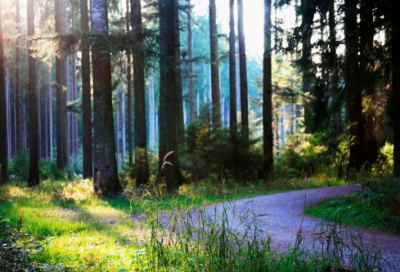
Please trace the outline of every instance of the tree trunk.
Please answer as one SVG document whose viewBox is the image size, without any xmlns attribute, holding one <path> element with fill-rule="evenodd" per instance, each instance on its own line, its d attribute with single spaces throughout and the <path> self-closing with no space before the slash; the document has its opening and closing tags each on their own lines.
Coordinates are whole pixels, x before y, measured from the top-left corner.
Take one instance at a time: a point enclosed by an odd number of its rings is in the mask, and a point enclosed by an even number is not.
<svg viewBox="0 0 400 272">
<path fill-rule="evenodd" d="M 115 119 L 115 124 L 116 130 L 115 128 L 116 134 L 116 150 L 117 168 L 119 171 L 120 167 L 120 109 L 121 105 L 119 105 L 116 110 Z M 119 89 L 117 86 L 116 91 L 115 98 L 115 102 L 118 106 L 120 100 L 119 93 Z"/>
<path fill-rule="evenodd" d="M 330 47 L 330 52 L 329 63 L 331 74 L 331 90 L 332 98 L 333 102 L 337 102 L 338 92 L 339 92 L 338 85 L 339 79 L 337 63 L 337 50 L 336 31 L 335 8 L 335 0 L 329 0 L 329 31 L 330 35 L 329 39 Z M 338 107 L 335 111 L 333 116 L 334 132 L 334 138 L 335 146 L 338 146 L 338 139 L 342 132 L 341 109 Z"/>
<path fill-rule="evenodd" d="M 56 80 L 57 84 L 56 91 L 57 104 L 56 102 L 57 110 L 57 164 L 58 168 L 63 169 L 67 166 L 69 162 L 68 136 L 67 107 L 66 109 L 67 99 L 67 92 L 64 88 L 68 89 L 68 58 L 65 56 L 58 56 L 56 59 Z M 55 0 L 55 27 L 57 33 L 67 33 L 65 0 Z"/>
<path fill-rule="evenodd" d="M 110 54 L 105 52 L 106 48 L 102 47 L 102 45 L 97 43 L 93 43 L 92 48 L 93 80 L 94 116 L 94 169 L 95 175 L 94 184 L 95 192 L 100 195 L 107 196 L 111 194 L 116 193 L 122 190 L 118 177 L 118 173 L 115 152 L 115 145 L 113 116 L 112 89 Z M 92 32 L 108 35 L 108 13 L 106 0 L 92 0 L 90 4 L 91 6 L 91 24 Z"/>
<path fill-rule="evenodd" d="M 39 185 L 40 180 L 39 171 L 39 117 L 38 113 L 39 105 L 39 97 L 37 88 L 36 83 L 36 60 L 33 55 L 34 51 L 29 48 L 30 42 L 28 42 L 28 59 L 29 79 L 29 85 L 28 89 L 29 95 L 29 109 L 30 121 L 29 125 L 30 131 L 30 163 L 29 170 L 28 187 L 36 186 Z M 28 35 L 28 40 L 35 35 L 34 18 L 34 0 L 27 0 L 27 13 Z"/>
<path fill-rule="evenodd" d="M 363 129 L 362 106 L 362 93 L 359 82 L 360 75 L 359 70 L 358 43 L 357 28 L 358 30 L 357 19 L 357 8 L 358 0 L 345 0 L 345 33 L 346 55 L 346 64 L 345 81 L 347 94 L 350 128 L 350 135 L 351 139 L 350 154 L 349 168 L 356 168 L 358 171 L 363 164 L 362 150 L 364 146 L 363 141 Z"/>
<path fill-rule="evenodd" d="M 125 159 L 126 153 L 125 155 L 126 149 L 126 128 L 125 124 L 126 124 L 125 101 L 125 83 L 126 79 L 125 74 L 125 60 L 124 55 L 125 54 L 121 53 L 121 80 L 122 78 L 121 87 L 121 151 L 122 163 L 122 167 L 125 167 Z"/>
<path fill-rule="evenodd" d="M 176 24 L 175 20 L 176 4 L 176 0 L 159 0 L 160 28 L 160 99 L 159 120 L 160 126 L 159 163 L 159 178 L 163 173 L 166 178 L 166 182 L 168 190 L 176 189 L 183 181 L 178 158 L 177 141 L 177 131 L 176 122 L 178 107 L 182 107 L 182 103 L 179 104 L 177 100 L 176 63 L 176 50 L 175 46 L 176 42 Z M 175 152 L 166 158 L 172 165 L 167 165 L 163 168 L 163 160 L 167 154 L 172 151 Z"/>
<path fill-rule="evenodd" d="M 8 167 L 8 151 L 7 132 L 8 134 L 6 122 L 7 123 L 6 103 L 7 105 L 6 94 L 4 61 L 3 34 L 2 6 L 0 1 L 0 162 L 1 166 L 0 185 L 7 183 L 8 179 L 7 173 Z"/>
<path fill-rule="evenodd" d="M 360 67 L 362 70 L 362 74 L 364 78 L 363 82 L 364 96 L 366 98 L 367 104 L 363 105 L 364 131 L 364 146 L 363 150 L 364 156 L 364 161 L 368 163 L 368 167 L 370 167 L 378 160 L 378 149 L 376 120 L 375 107 L 376 102 L 375 89 L 376 83 L 374 82 L 375 64 L 373 52 L 374 48 L 374 40 L 375 30 L 373 14 L 374 3 L 370 0 L 363 0 L 361 4 L 361 19 L 360 24 L 361 42 Z"/>
<path fill-rule="evenodd" d="M 182 75 L 181 54 L 180 31 L 180 26 L 179 11 L 178 7 L 179 3 L 179 0 L 175 0 L 175 11 L 174 15 L 175 21 L 175 48 L 176 70 L 176 74 L 177 78 L 176 83 L 176 88 L 177 96 L 176 94 L 177 104 L 177 113 L 176 111 L 177 116 L 176 120 L 177 122 L 178 136 L 180 139 L 184 137 L 184 129 L 185 127 L 183 115 L 183 107 L 181 106 L 183 103 L 183 96 Z"/>
<path fill-rule="evenodd" d="M 16 62 L 15 81 L 16 87 L 15 85 L 16 101 L 16 132 L 17 150 L 19 153 L 22 149 L 22 144 L 21 127 L 22 123 L 21 118 L 21 107 L 22 109 L 21 102 L 21 71 L 20 64 L 21 60 L 20 37 L 20 5 L 19 0 L 16 0 L 16 36 L 17 34 L 16 41 Z"/>
<path fill-rule="evenodd" d="M 400 54 L 399 50 L 400 46 L 400 20 L 398 16 L 400 11 L 397 5 L 393 5 L 397 7 L 396 11 L 392 11 L 394 15 L 393 17 L 392 32 L 392 42 L 393 40 L 392 49 L 392 54 L 393 76 L 392 74 L 393 103 L 394 103 L 392 115 L 393 119 L 394 153 L 394 176 L 400 179 L 400 107 L 397 105 L 400 105 Z"/>
<path fill-rule="evenodd" d="M 303 53 L 301 63 L 302 61 L 303 83 L 303 93 L 306 95 L 310 95 L 311 87 L 311 83 L 313 75 L 311 68 L 312 64 L 311 51 L 311 44 L 312 30 L 313 20 L 316 9 L 313 5 L 306 0 L 302 0 L 301 2 L 302 22 L 301 26 L 303 47 L 302 50 Z M 304 121 L 306 128 L 306 133 L 310 133 L 309 126 L 309 118 L 311 114 L 311 108 L 309 102 L 307 98 L 305 98 L 304 105 Z"/>
<path fill-rule="evenodd" d="M 91 97 L 90 74 L 90 44 L 83 44 L 82 47 L 82 91 L 82 117 L 83 139 L 83 178 L 86 179 L 93 177 L 93 151 L 92 128 L 92 118 Z M 81 22 L 81 29 L 84 33 L 89 31 L 89 20 L 88 5 L 87 0 L 80 0 Z"/>
<path fill-rule="evenodd" d="M 194 111 L 194 84 L 193 63 L 192 61 L 193 57 L 193 46 L 192 25 L 192 20 L 191 9 L 192 9 L 190 0 L 186 0 L 186 5 L 188 6 L 187 11 L 187 21 L 188 43 L 188 57 L 189 63 L 188 62 L 189 83 L 189 87 L 190 109 L 190 123 L 194 122 L 195 109 Z"/>
<path fill-rule="evenodd" d="M 49 64 L 48 69 L 48 76 L 49 80 L 48 93 L 48 104 L 49 112 L 48 110 L 49 122 L 49 136 L 48 134 L 49 140 L 48 139 L 49 144 L 48 155 L 50 160 L 52 161 L 53 157 L 53 118 L 52 113 L 53 115 L 52 106 L 52 88 L 51 71 L 51 67 Z"/>
<path fill-rule="evenodd" d="M 127 58 L 127 81 L 128 89 L 127 87 L 128 95 L 128 132 L 129 154 L 129 165 L 133 165 L 133 142 L 132 121 L 132 77 L 131 70 L 132 72 L 131 61 L 131 53 L 132 52 L 128 51 L 126 52 Z M 130 16 L 129 18 L 130 10 L 130 0 L 126 0 L 126 29 L 128 33 L 130 30 Z"/>
<path fill-rule="evenodd" d="M 237 115 L 236 92 L 236 49 L 235 42 L 236 38 L 235 33 L 234 10 L 234 0 L 230 0 L 230 19 L 229 23 L 230 27 L 229 44 L 230 47 L 229 52 L 229 59 L 230 91 L 230 134 L 231 138 L 234 142 L 236 141 L 237 127 Z"/>
<path fill-rule="evenodd" d="M 212 122 L 215 127 L 220 127 L 221 123 L 221 113 L 220 94 L 220 90 L 219 83 L 220 85 L 219 68 L 218 45 L 218 37 L 216 19 L 216 7 L 215 0 L 210 0 L 209 10 L 210 28 L 210 41 L 211 63 L 211 70 L 212 92 Z"/>
<path fill-rule="evenodd" d="M 154 150 L 156 143 L 156 137 L 157 139 L 156 132 L 156 119 L 155 121 L 156 115 L 155 103 L 154 94 L 154 82 L 153 67 L 150 67 L 150 72 L 148 76 L 149 86 L 149 140 L 150 150 Z"/>
<path fill-rule="evenodd" d="M 264 53 L 263 76 L 263 116 L 264 138 L 264 178 L 267 187 L 272 182 L 274 178 L 273 161 L 273 142 L 272 119 L 272 59 L 271 36 L 272 27 L 271 20 L 271 0 L 264 0 L 265 10 L 264 42 Z"/>
<path fill-rule="evenodd" d="M 77 100 L 77 81 L 76 68 L 77 56 L 75 52 L 72 56 L 72 99 L 73 101 Z M 73 136 L 73 140 L 72 144 L 73 148 L 73 154 L 78 157 L 78 150 L 79 146 L 78 137 L 78 126 L 76 116 L 76 115 L 73 111 L 72 116 Z M 75 16 L 76 18 L 75 11 L 72 4 L 72 25 L 73 31 L 75 31 L 76 25 Z"/>
<path fill-rule="evenodd" d="M 249 116 L 248 99 L 248 84 L 247 71 L 246 54 L 245 37 L 244 33 L 243 12 L 243 0 L 238 0 L 238 18 L 239 40 L 239 47 L 240 69 L 240 97 L 241 103 L 240 101 L 241 109 L 241 128 L 243 137 L 248 140 L 249 138 L 249 119 L 248 114 Z"/>
<path fill-rule="evenodd" d="M 133 61 L 134 63 L 134 100 L 135 106 L 134 110 L 135 116 L 135 162 L 137 169 L 136 183 L 137 187 L 143 184 L 147 184 L 149 176 L 148 170 L 147 147 L 146 118 L 145 89 L 144 57 L 141 47 L 143 43 L 143 38 L 142 34 L 143 30 L 142 19 L 141 4 L 140 0 L 131 0 L 131 23 L 133 32 L 137 33 L 136 46 L 134 46 L 134 50 L 135 56 Z M 172 45 L 175 49 L 176 40 L 172 40 Z M 172 20 L 175 21 L 174 13 L 171 13 Z M 170 124 L 172 128 L 176 128 L 176 124 Z"/>
</svg>

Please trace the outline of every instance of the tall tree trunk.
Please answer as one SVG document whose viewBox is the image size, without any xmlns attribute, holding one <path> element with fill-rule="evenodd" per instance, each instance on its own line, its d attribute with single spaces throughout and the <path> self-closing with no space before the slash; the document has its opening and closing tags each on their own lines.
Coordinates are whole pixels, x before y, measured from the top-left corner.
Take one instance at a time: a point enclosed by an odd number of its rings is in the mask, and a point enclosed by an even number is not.
<svg viewBox="0 0 400 272">
<path fill-rule="evenodd" d="M 364 79 L 363 81 L 364 97 L 366 97 L 367 104 L 363 105 L 364 131 L 365 135 L 363 152 L 364 154 L 364 161 L 368 162 L 368 166 L 371 167 L 373 163 L 376 163 L 378 156 L 378 149 L 376 119 L 375 109 L 376 97 L 375 95 L 376 91 L 375 89 L 376 83 L 374 82 L 375 64 L 373 52 L 375 30 L 373 14 L 374 4 L 372 0 L 362 0 L 361 5 L 361 18 L 360 25 L 361 43 L 360 66 Z"/>
<path fill-rule="evenodd" d="M 338 88 L 339 79 L 337 63 L 337 48 L 336 33 L 335 4 L 335 0 L 329 0 L 329 31 L 330 35 L 329 39 L 330 47 L 330 52 L 329 63 L 331 75 L 331 92 L 333 101 L 337 103 L 339 89 Z M 334 141 L 336 146 L 338 146 L 338 138 L 342 132 L 341 109 L 337 108 L 334 113 L 333 119 L 334 123 L 335 137 Z"/>
<path fill-rule="evenodd" d="M 394 153 L 394 176 L 400 179 L 400 107 L 397 105 L 400 105 L 400 54 L 399 50 L 400 46 L 400 23 L 399 14 L 400 10 L 398 5 L 394 5 L 394 0 L 393 3 L 393 7 L 398 7 L 393 11 L 392 36 L 392 58 L 393 72 L 392 76 L 393 102 L 394 103 L 392 115 L 393 119 Z"/>
<path fill-rule="evenodd" d="M 72 58 L 72 99 L 73 101 L 77 100 L 77 82 L 76 67 L 77 57 L 76 53 L 73 53 Z M 78 138 L 78 126 L 76 116 L 76 115 L 73 111 L 72 115 L 73 135 L 73 143 L 72 141 L 73 147 L 73 152 L 76 157 L 78 154 L 78 149 L 79 145 Z M 71 5 L 72 7 L 72 25 L 73 31 L 75 30 L 76 26 L 75 15 L 75 11 L 73 5 Z"/>
<path fill-rule="evenodd" d="M 234 0 L 230 0 L 230 19 L 229 23 L 230 27 L 229 44 L 230 47 L 229 52 L 229 60 L 230 90 L 230 135 L 232 140 L 236 141 L 237 127 L 237 118 L 236 83 L 236 48 L 235 43 L 236 37 L 235 33 L 234 10 Z"/>
<path fill-rule="evenodd" d="M 159 157 L 159 178 L 163 174 L 165 175 L 168 190 L 176 189 L 183 181 L 178 158 L 178 151 L 176 122 L 178 107 L 182 107 L 182 103 L 178 104 L 176 91 L 177 87 L 176 66 L 176 45 L 176 21 L 175 23 L 176 4 L 176 0 L 159 0 L 160 28 L 160 34 L 161 38 L 160 43 L 160 104 L 159 114 L 160 132 Z M 167 153 L 172 151 L 175 152 L 166 159 L 173 165 L 167 165 L 164 169 L 163 160 Z"/>
<path fill-rule="evenodd" d="M 190 109 L 190 123 L 194 122 L 195 109 L 194 111 L 194 84 L 193 63 L 192 61 L 193 57 L 193 46 L 192 25 L 192 20 L 191 9 L 192 9 L 190 0 L 186 0 L 186 5 L 188 6 L 187 11 L 187 21 L 188 43 L 188 57 L 189 61 L 188 65 L 189 81 L 189 87 Z"/>
<path fill-rule="evenodd" d="M 313 76 L 311 69 L 312 64 L 311 51 L 311 44 L 312 30 L 313 20 L 316 9 L 314 5 L 307 0 L 301 0 L 301 6 L 300 8 L 302 16 L 302 22 L 301 26 L 302 36 L 302 59 L 303 85 L 303 93 L 306 95 L 310 95 L 311 87 L 311 81 Z M 304 117 L 306 129 L 306 133 L 310 133 L 309 126 L 309 118 L 311 114 L 311 108 L 309 102 L 307 98 L 305 98 L 304 107 Z"/>
<path fill-rule="evenodd" d="M 127 81 L 128 89 L 127 87 L 128 95 L 128 132 L 129 154 L 129 165 L 133 165 L 133 142 L 132 121 L 132 75 L 131 70 L 132 72 L 131 61 L 131 53 L 132 52 L 128 51 L 126 52 L 127 56 Z M 130 30 L 130 16 L 129 18 L 130 10 L 130 0 L 126 0 L 126 31 L 129 32 Z"/>
<path fill-rule="evenodd" d="M 49 112 L 48 110 L 49 122 L 49 136 L 48 134 L 49 140 L 48 139 L 49 144 L 48 155 L 50 160 L 52 161 L 53 157 L 53 118 L 52 113 L 53 115 L 52 106 L 52 88 L 51 71 L 51 67 L 49 64 L 48 69 L 48 76 L 49 80 L 48 93 L 48 104 Z"/>
<path fill-rule="evenodd" d="M 30 42 L 28 42 L 28 58 L 29 80 L 29 109 L 30 121 L 29 125 L 30 131 L 30 163 L 29 170 L 28 187 L 36 186 L 39 185 L 40 180 L 39 171 L 39 117 L 38 113 L 39 107 L 39 96 L 36 84 L 36 60 L 34 56 L 33 57 L 34 51 L 30 47 Z M 34 0 L 27 0 L 27 13 L 28 35 L 28 39 L 35 35 L 34 16 Z"/>
<path fill-rule="evenodd" d="M 8 150 L 7 133 L 8 135 L 7 126 L 7 116 L 6 107 L 7 103 L 6 96 L 5 75 L 4 62 L 3 34 L 2 6 L 0 1 L 0 161 L 1 167 L 0 184 L 6 184 L 8 180 L 7 172 L 8 168 Z"/>
<path fill-rule="evenodd" d="M 126 105 L 125 100 L 125 83 L 126 79 L 125 74 L 126 71 L 125 66 L 125 60 L 124 55 L 125 54 L 121 53 L 121 80 L 122 78 L 121 87 L 121 151 L 122 163 L 122 167 L 125 167 L 125 161 L 126 153 L 125 155 L 126 149 L 126 125 L 125 127 L 126 121 L 126 114 L 125 109 Z"/>
<path fill-rule="evenodd" d="M 67 92 L 64 88 L 68 89 L 68 57 L 61 55 L 56 58 L 56 80 L 57 84 L 56 91 L 57 104 L 56 102 L 57 118 L 57 164 L 58 168 L 63 169 L 67 166 L 69 162 L 68 135 L 68 131 L 67 110 L 66 106 L 67 102 Z M 55 0 L 55 27 L 57 33 L 67 33 L 65 0 Z"/>
<path fill-rule="evenodd" d="M 94 166 L 95 174 L 94 185 L 96 193 L 105 196 L 118 192 L 122 190 L 118 177 L 118 173 L 115 152 L 115 145 L 113 116 L 112 89 L 110 54 L 105 52 L 106 48 L 102 47 L 102 45 L 97 43 L 93 43 L 92 48 L 93 78 L 94 119 L 93 125 L 94 127 Z M 92 0 L 90 4 L 91 6 L 91 24 L 92 32 L 107 35 L 109 30 L 108 27 L 108 12 L 106 0 Z"/>
<path fill-rule="evenodd" d="M 351 139 L 350 154 L 349 168 L 354 168 L 359 170 L 363 163 L 362 151 L 364 146 L 363 141 L 363 129 L 362 106 L 362 93 L 359 81 L 360 76 L 358 62 L 359 64 L 358 49 L 358 40 L 357 31 L 358 27 L 357 22 L 357 8 L 358 0 L 345 0 L 345 32 L 346 54 L 346 64 L 345 81 L 347 94 L 350 128 L 350 135 Z"/>
<path fill-rule="evenodd" d="M 241 122 L 241 128 L 243 137 L 248 140 L 249 138 L 249 123 L 248 92 L 248 82 L 247 73 L 246 52 L 243 17 L 243 0 L 238 0 L 238 18 L 239 40 L 239 47 L 240 69 L 240 88 Z"/>
<path fill-rule="evenodd" d="M 219 84 L 220 84 L 219 68 L 218 45 L 218 37 L 216 19 L 216 7 L 215 0 L 210 0 L 209 10 L 210 30 L 210 41 L 211 63 L 212 99 L 212 121 L 214 126 L 220 127 L 221 123 L 221 114 L 220 93 L 220 88 Z"/>
<path fill-rule="evenodd" d="M 21 118 L 21 112 L 22 108 L 21 103 L 21 71 L 20 64 L 21 60 L 20 37 L 20 5 L 19 0 L 16 0 L 16 36 L 17 34 L 16 41 L 16 62 L 15 81 L 16 87 L 15 85 L 16 101 L 16 132 L 17 150 L 19 153 L 22 149 L 22 144 L 21 127 L 22 123 Z"/>
<path fill-rule="evenodd" d="M 120 165 L 120 109 L 121 105 L 120 104 L 118 108 L 117 106 L 115 117 L 115 124 L 116 130 L 115 128 L 116 134 L 116 151 L 117 167 L 119 171 L 120 167 L 119 169 Z M 119 93 L 119 89 L 117 86 L 116 90 L 115 99 L 116 104 L 118 105 L 120 100 Z"/>
<path fill-rule="evenodd" d="M 90 45 L 85 43 L 82 46 L 82 58 L 81 62 L 82 68 L 82 118 L 83 140 L 83 178 L 86 179 L 93 177 L 93 151 L 92 128 L 92 118 L 91 97 L 90 74 Z M 88 5 L 87 0 L 80 0 L 81 22 L 81 29 L 84 33 L 89 31 L 89 20 Z"/>
<path fill-rule="evenodd" d="M 275 109 L 275 126 L 276 146 L 277 150 L 276 154 L 278 157 L 280 153 L 280 149 L 279 132 L 279 107 L 276 106 Z"/>
<path fill-rule="evenodd" d="M 148 170 L 147 147 L 146 118 L 145 89 L 144 57 L 142 50 L 143 38 L 142 34 L 143 32 L 141 4 L 140 0 L 131 0 L 131 23 L 133 32 L 137 33 L 136 46 L 134 46 L 134 50 L 135 56 L 133 61 L 134 63 L 134 100 L 135 106 L 134 110 L 135 116 L 135 162 L 137 169 L 136 183 L 137 187 L 143 184 L 147 184 L 149 176 Z M 176 41 L 172 40 L 172 45 L 175 51 L 175 45 Z M 175 24 L 175 17 L 173 17 L 174 13 L 171 13 L 172 20 Z M 169 124 L 176 129 L 176 124 Z M 175 61 L 175 53 L 173 54 Z"/>
<path fill-rule="evenodd" d="M 11 106 L 10 92 L 10 88 L 9 73 L 7 69 L 5 69 L 5 80 L 6 98 L 7 102 L 6 103 L 6 115 L 7 125 L 6 123 L 7 129 L 7 139 L 8 145 L 7 143 L 8 148 L 7 153 L 7 155 L 10 160 L 12 158 L 12 154 L 11 127 Z M 8 59 L 8 53 L 5 57 L 5 59 Z"/>
<path fill-rule="evenodd" d="M 273 161 L 273 142 L 272 119 L 272 59 L 271 36 L 272 27 L 271 20 L 271 0 L 264 0 L 265 10 L 264 40 L 264 51 L 263 74 L 263 116 L 264 138 L 264 178 L 267 187 L 272 182 L 274 178 Z"/>
<path fill-rule="evenodd" d="M 178 137 L 180 138 L 184 137 L 184 129 L 185 127 L 183 115 L 183 107 L 181 106 L 183 103 L 183 96 L 182 67 L 181 54 L 180 31 L 180 25 L 179 10 L 178 8 L 179 4 L 179 0 L 175 0 L 175 11 L 174 15 L 175 21 L 175 48 L 176 70 L 176 78 L 177 76 L 176 85 L 176 90 L 177 94 L 176 96 L 178 108 L 176 113 L 177 115 L 176 122 L 177 120 Z"/>
<path fill-rule="evenodd" d="M 156 137 L 157 139 L 156 132 L 156 119 L 155 121 L 156 115 L 155 103 L 154 94 L 154 82 L 153 67 L 150 67 L 150 72 L 148 76 L 149 86 L 149 140 L 150 150 L 154 150 L 154 148 L 156 144 Z"/>
</svg>

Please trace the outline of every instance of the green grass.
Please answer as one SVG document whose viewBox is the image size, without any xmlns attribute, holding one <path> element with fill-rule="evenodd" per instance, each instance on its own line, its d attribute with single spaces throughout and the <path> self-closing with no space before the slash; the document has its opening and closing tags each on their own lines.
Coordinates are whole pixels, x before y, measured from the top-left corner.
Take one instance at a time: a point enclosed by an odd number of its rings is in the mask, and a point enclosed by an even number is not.
<svg viewBox="0 0 400 272">
<path fill-rule="evenodd" d="M 368 194 L 366 196 L 366 192 L 359 192 L 349 195 L 332 198 L 310 206 L 305 209 L 306 214 L 321 218 L 333 222 L 370 229 L 374 229 L 391 232 L 400 233 L 400 217 L 384 206 L 376 204 L 370 201 Z"/>
<path fill-rule="evenodd" d="M 59 182 L 43 181 L 39 188 L 26 188 L 22 186 L 9 185 L 0 187 L 0 219 L 7 218 L 15 225 L 22 218 L 22 231 L 40 238 L 42 244 L 39 249 L 29 253 L 29 261 L 43 263 L 52 266 L 61 265 L 77 271 L 148 271 L 169 270 L 184 271 L 217 271 L 224 267 L 224 271 L 248 271 L 249 266 L 255 271 L 320 271 L 324 265 L 338 262 L 329 258 L 298 250 L 286 253 L 281 253 L 273 251 L 268 240 L 262 240 L 261 236 L 243 237 L 205 218 L 201 218 L 206 229 L 198 230 L 197 234 L 202 234 L 202 240 L 191 239 L 193 226 L 186 222 L 181 222 L 185 227 L 174 233 L 171 226 L 176 222 L 171 222 L 168 228 L 155 224 L 157 203 L 158 208 L 169 211 L 214 203 L 224 200 L 229 200 L 285 191 L 292 189 L 305 189 L 305 182 L 299 181 L 286 182 L 282 187 L 275 183 L 272 190 L 265 190 L 264 185 L 243 187 L 233 184 L 214 184 L 204 183 L 197 185 L 183 185 L 176 194 L 163 193 L 162 198 L 148 197 L 119 197 L 112 199 L 99 199 L 92 194 L 90 182 Z M 145 211 L 150 214 L 150 221 L 140 222 L 132 220 L 132 216 Z M 327 186 L 332 184 L 316 180 L 308 183 L 309 187 Z"/>
</svg>

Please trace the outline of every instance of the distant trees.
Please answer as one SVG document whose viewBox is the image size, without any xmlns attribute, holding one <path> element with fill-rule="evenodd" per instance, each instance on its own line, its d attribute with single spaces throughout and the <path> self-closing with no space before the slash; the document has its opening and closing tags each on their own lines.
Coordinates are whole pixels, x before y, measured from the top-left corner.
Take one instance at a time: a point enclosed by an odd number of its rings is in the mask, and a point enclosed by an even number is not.
<svg viewBox="0 0 400 272">
<path fill-rule="evenodd" d="M 96 193 L 106 196 L 118 192 L 122 189 L 118 177 L 118 173 L 115 150 L 115 143 L 113 117 L 112 92 L 111 67 L 110 58 L 110 54 L 106 51 L 101 43 L 96 42 L 92 46 L 93 81 L 94 117 L 93 123 L 94 131 L 94 172 L 95 176 L 94 183 Z M 92 32 L 100 34 L 107 35 L 109 30 L 108 27 L 108 9 L 106 0 L 91 0 L 91 26 Z"/>
<path fill-rule="evenodd" d="M 393 99 L 392 104 L 393 109 L 392 115 L 393 119 L 394 153 L 394 176 L 400 179 L 400 105 L 400 53 L 398 49 L 400 48 L 400 21 L 399 14 L 400 10 L 397 1 L 392 1 L 392 6 L 393 10 L 391 10 L 392 26 L 392 43 L 391 47 L 392 59 L 391 57 L 393 73 L 392 76 Z"/>
</svg>

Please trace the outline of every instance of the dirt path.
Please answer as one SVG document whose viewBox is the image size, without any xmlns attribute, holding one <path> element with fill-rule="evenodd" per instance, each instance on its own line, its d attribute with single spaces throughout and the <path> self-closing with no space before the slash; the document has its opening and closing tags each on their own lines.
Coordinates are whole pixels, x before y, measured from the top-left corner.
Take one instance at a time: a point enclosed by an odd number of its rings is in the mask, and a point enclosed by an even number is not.
<svg viewBox="0 0 400 272">
<path fill-rule="evenodd" d="M 225 207 L 228 207 L 227 215 L 230 222 L 236 222 L 234 214 L 239 214 L 249 210 L 257 214 L 269 214 L 262 217 L 259 226 L 268 232 L 272 237 L 273 245 L 281 250 L 285 250 L 289 244 L 295 244 L 298 230 L 303 219 L 302 232 L 304 236 L 304 246 L 311 249 L 314 241 L 312 235 L 315 228 L 321 221 L 308 216 L 303 215 L 304 205 L 306 198 L 306 206 L 331 197 L 345 195 L 362 189 L 360 185 L 348 185 L 346 186 L 330 187 L 289 192 L 275 194 L 239 200 L 235 201 L 230 204 L 224 203 L 217 204 L 217 213 L 221 213 Z M 373 230 L 367 230 L 359 229 L 363 234 L 363 241 L 371 246 L 373 239 L 373 235 L 375 235 L 378 248 L 382 250 L 383 255 L 388 261 L 396 266 L 394 271 L 400 271 L 400 240 L 400 235 L 391 234 Z M 215 213 L 216 205 L 210 205 L 206 209 L 210 214 Z M 241 229 L 236 225 L 231 227 Z"/>
</svg>

